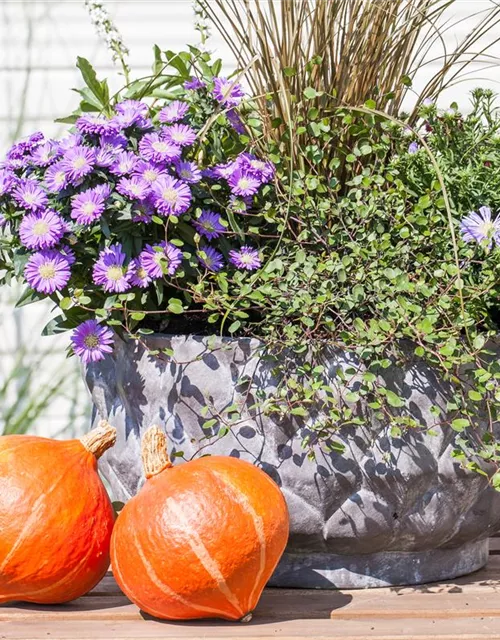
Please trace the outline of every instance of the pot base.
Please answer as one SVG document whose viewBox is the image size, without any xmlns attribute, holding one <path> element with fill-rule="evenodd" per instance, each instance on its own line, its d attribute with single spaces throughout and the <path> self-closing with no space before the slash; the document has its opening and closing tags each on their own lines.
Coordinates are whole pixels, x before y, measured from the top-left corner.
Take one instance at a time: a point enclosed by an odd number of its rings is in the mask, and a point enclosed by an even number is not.
<svg viewBox="0 0 500 640">
<path fill-rule="evenodd" d="M 312 554 L 285 553 L 267 586 L 286 588 L 331 589 L 357 589 L 379 587 L 413 585 L 448 580 L 474 572 L 485 566 L 488 561 L 489 548 L 488 539 L 468 543 L 454 549 L 436 549 L 419 552 L 384 552 L 360 555 Z"/>
</svg>

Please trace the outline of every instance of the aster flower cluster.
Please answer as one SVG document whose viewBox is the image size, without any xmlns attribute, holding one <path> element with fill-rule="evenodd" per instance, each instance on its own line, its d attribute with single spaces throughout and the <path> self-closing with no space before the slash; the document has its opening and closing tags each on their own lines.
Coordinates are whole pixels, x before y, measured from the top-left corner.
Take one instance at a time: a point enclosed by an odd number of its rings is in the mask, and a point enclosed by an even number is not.
<svg viewBox="0 0 500 640">
<path fill-rule="evenodd" d="M 156 295 L 158 285 L 170 287 L 180 278 L 186 286 L 186 265 L 202 279 L 221 270 L 256 271 L 263 262 L 259 247 L 249 245 L 230 229 L 228 213 L 245 217 L 257 209 L 260 191 L 274 179 L 274 165 L 246 151 L 224 162 L 200 163 L 197 150 L 200 121 L 192 117 L 193 104 L 200 94 L 215 110 L 230 109 L 234 128 L 244 127 L 235 109 L 243 96 L 242 86 L 225 78 L 215 78 L 210 85 L 195 77 L 185 83 L 185 97 L 154 108 L 142 101 L 125 100 L 115 105 L 109 114 L 84 113 L 76 120 L 74 129 L 61 140 L 48 140 L 39 132 L 13 146 L 0 166 L 0 228 L 15 240 L 18 254 L 24 256 L 24 279 L 32 290 L 57 302 L 68 299 L 77 307 L 81 291 L 94 302 L 94 309 L 105 308 L 107 299 L 114 296 L 111 303 L 124 294 Z M 104 358 L 112 349 L 113 335 L 102 316 L 97 318 L 86 304 L 72 338 L 73 351 L 88 363 Z M 177 233 L 181 221 L 184 236 Z"/>
</svg>

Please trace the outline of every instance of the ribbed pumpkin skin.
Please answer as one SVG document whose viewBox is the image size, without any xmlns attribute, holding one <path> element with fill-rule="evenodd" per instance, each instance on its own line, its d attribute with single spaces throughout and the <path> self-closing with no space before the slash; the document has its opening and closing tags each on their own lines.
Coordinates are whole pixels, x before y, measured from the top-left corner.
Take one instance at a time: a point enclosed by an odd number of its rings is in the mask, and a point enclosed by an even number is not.
<svg viewBox="0 0 500 640">
<path fill-rule="evenodd" d="M 113 509 L 105 489 L 98 475 L 96 458 L 78 440 L 58 441 L 38 437 L 17 435 L 0 437 L 0 603 L 16 600 L 46 604 L 54 604 L 70 601 L 86 593 L 100 581 L 109 567 L 109 547 L 114 518 Z"/>
<path fill-rule="evenodd" d="M 264 587 L 283 553 L 288 537 L 289 523 L 286 503 L 277 485 L 262 471 L 249 463 L 234 458 L 213 456 L 203 458 L 165 470 L 149 479 L 139 493 L 125 505 L 116 522 L 111 545 L 112 566 L 116 580 L 126 595 L 144 611 L 158 618 L 177 620 L 209 618 L 241 619 L 255 608 Z"/>
</svg>

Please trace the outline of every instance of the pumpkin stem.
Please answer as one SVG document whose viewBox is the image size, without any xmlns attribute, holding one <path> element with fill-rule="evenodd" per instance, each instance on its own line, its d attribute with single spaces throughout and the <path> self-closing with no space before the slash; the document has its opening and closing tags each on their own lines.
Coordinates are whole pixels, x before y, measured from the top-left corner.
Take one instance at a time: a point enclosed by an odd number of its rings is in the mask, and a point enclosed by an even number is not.
<svg viewBox="0 0 500 640">
<path fill-rule="evenodd" d="M 80 440 L 84 447 L 98 459 L 104 454 L 104 452 L 115 444 L 117 434 L 116 429 L 109 424 L 106 420 L 101 420 L 98 426 L 82 437 Z"/>
<path fill-rule="evenodd" d="M 145 476 L 147 479 L 160 473 L 165 469 L 173 466 L 169 459 L 167 445 L 167 439 L 165 433 L 157 426 L 151 426 L 144 434 L 142 440 L 142 459 Z"/>
</svg>

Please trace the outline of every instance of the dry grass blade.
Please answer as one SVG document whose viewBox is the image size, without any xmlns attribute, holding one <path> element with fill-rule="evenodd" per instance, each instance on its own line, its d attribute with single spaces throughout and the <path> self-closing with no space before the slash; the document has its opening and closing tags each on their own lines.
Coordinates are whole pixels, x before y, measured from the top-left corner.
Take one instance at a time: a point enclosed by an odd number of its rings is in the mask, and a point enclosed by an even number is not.
<svg viewBox="0 0 500 640">
<path fill-rule="evenodd" d="M 427 97 L 436 98 L 443 89 L 460 80 L 472 62 L 485 59 L 488 49 L 500 39 L 493 36 L 483 43 L 500 22 L 500 8 L 492 1 L 491 7 L 476 14 L 477 23 L 451 52 L 446 49 L 445 33 L 460 24 L 462 20 L 446 21 L 457 0 L 200 0 L 206 12 L 231 49 L 241 68 L 249 66 L 246 77 L 253 94 L 261 97 L 256 100 L 264 122 L 264 131 L 279 143 L 289 124 L 314 105 L 322 116 L 330 116 L 338 106 L 361 106 L 369 99 L 375 102 L 376 108 L 397 116 L 410 88 L 404 78 L 411 78 L 432 57 L 440 62 L 439 68 L 415 100 L 417 105 Z M 303 100 L 303 92 L 310 86 L 320 94 L 313 102 Z M 279 118 L 283 126 L 272 128 L 272 118 Z M 442 56 L 434 55 L 436 45 L 442 46 Z M 291 142 L 289 152 L 292 157 L 298 155 Z M 255 64 L 248 66 L 251 59 L 256 59 Z M 265 99 L 265 95 L 272 96 L 271 101 Z"/>
</svg>

